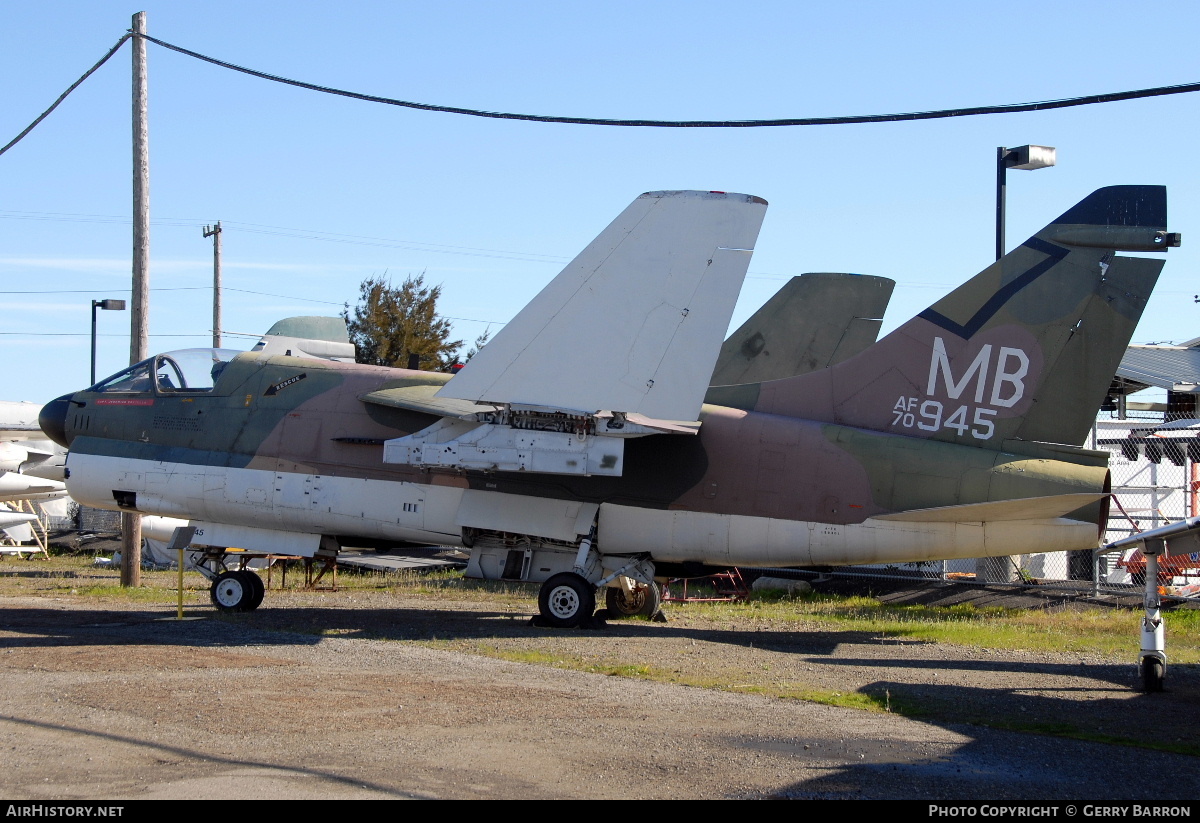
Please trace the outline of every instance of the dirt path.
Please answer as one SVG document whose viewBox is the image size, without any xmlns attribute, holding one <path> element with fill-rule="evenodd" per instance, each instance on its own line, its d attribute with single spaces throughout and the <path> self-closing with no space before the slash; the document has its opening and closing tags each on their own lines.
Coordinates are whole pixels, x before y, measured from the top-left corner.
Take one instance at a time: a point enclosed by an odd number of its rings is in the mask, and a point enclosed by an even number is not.
<svg viewBox="0 0 1200 823">
<path fill-rule="evenodd" d="M 1130 729 L 1194 743 L 1200 730 L 1200 677 L 1186 666 L 1170 670 L 1171 692 L 1139 695 L 1132 664 L 1064 656 L 972 652 L 925 644 L 881 643 L 878 638 L 768 626 L 712 626 L 677 615 L 668 623 L 615 622 L 605 631 L 552 632 L 528 626 L 527 616 L 480 603 L 437 603 L 385 594 L 283 595 L 253 614 L 178 622 L 170 609 L 41 597 L 0 597 L 0 744 L 5 752 L 0 794 L 11 799 L 274 798 L 897 798 L 979 800 L 1186 800 L 1200 796 L 1196 758 L 989 728 L 962 722 L 926 722 L 886 714 L 502 661 L 455 651 L 453 646 L 485 640 L 496 648 L 619 662 L 633 659 L 692 678 L 704 671 L 736 687 L 736 673 L 768 671 L 782 681 L 933 702 L 966 717 L 1024 717 L 1120 736 Z M 405 641 L 435 639 L 441 649 Z"/>
</svg>

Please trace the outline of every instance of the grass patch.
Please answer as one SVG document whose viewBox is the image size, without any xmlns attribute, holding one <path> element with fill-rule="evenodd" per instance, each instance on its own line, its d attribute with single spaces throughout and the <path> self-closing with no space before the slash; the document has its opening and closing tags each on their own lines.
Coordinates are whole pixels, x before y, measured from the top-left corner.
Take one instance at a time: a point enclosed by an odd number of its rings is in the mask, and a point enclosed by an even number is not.
<svg viewBox="0 0 1200 823">
<path fill-rule="evenodd" d="M 1138 637 L 1142 611 L 1099 607 L 1047 610 L 980 607 L 968 603 L 950 606 L 889 605 L 872 598 L 814 594 L 797 597 L 755 597 L 744 603 L 706 603 L 686 604 L 687 616 L 718 622 L 750 618 L 818 630 L 833 629 L 874 634 L 880 638 L 950 644 L 965 647 L 1042 652 L 1065 652 L 1128 657 L 1130 638 Z M 1180 609 L 1167 614 L 1168 638 L 1172 663 L 1200 663 L 1200 610 Z"/>
<path fill-rule="evenodd" d="M 95 597 L 111 600 L 135 602 L 170 603 L 177 603 L 178 593 L 176 589 L 170 590 L 148 586 L 128 587 L 109 585 L 95 585 L 82 587 L 72 587 L 67 594 L 83 597 Z M 204 595 L 207 600 L 207 584 L 202 590 L 184 585 L 185 601 L 199 595 Z"/>
</svg>

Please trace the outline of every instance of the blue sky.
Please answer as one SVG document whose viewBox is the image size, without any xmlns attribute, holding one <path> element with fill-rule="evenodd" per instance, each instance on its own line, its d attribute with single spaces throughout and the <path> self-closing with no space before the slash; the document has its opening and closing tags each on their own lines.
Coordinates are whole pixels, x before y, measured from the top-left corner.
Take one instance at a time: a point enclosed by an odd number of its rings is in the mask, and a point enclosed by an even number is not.
<svg viewBox="0 0 1200 823">
<path fill-rule="evenodd" d="M 918 312 L 993 260 L 995 147 L 1035 143 L 1058 147 L 1058 167 L 1008 175 L 1008 243 L 1010 248 L 1098 187 L 1117 184 L 1166 184 L 1173 231 L 1183 232 L 1135 336 L 1135 342 L 1181 342 L 1200 335 L 1197 264 L 1200 253 L 1199 93 L 1051 111 L 905 123 L 750 129 L 647 129 L 526 123 L 415 111 L 328 96 L 237 74 L 149 44 L 152 251 L 151 351 L 208 345 L 211 338 L 211 241 L 202 238 L 203 225 L 223 221 L 225 329 L 254 335 L 284 316 L 337 313 L 366 276 L 421 273 L 444 289 L 440 307 L 465 342 L 509 319 L 640 192 L 661 189 L 715 189 L 757 194 L 771 203 L 733 323 L 737 325 L 794 274 L 845 270 L 897 279 L 885 331 Z M 961 2 L 460 2 L 145 2 L 2 0 L 0 9 L 0 145 L 17 134 L 126 32 L 133 12 L 147 11 L 148 34 L 219 59 L 308 82 L 420 102 L 501 111 L 586 117 L 719 120 L 872 114 L 1033 101 L 1200 81 L 1196 46 L 1200 5 L 1188 3 L 1049 2 L 1006 6 Z M 0 162 L 0 349 L 11 375 L 4 399 L 43 401 L 87 384 L 91 299 L 128 296 L 131 252 L 130 50 L 128 44 Z M 113 373 L 128 362 L 128 314 L 101 313 L 98 374 Z"/>
</svg>

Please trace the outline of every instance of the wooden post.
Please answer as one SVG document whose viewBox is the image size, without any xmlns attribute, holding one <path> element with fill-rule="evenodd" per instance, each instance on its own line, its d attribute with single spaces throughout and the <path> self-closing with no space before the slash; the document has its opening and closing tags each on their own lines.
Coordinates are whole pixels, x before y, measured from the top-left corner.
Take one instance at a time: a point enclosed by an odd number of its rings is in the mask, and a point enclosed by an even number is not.
<svg viewBox="0 0 1200 823">
<path fill-rule="evenodd" d="M 133 16 L 133 31 L 135 35 L 132 39 L 133 69 L 133 272 L 131 318 L 130 365 L 148 357 L 148 299 L 150 227 L 149 220 L 148 86 L 146 58 L 146 41 L 136 35 L 145 33 L 145 12 L 139 12 Z"/>
<path fill-rule="evenodd" d="M 213 302 L 213 348 L 221 348 L 221 340 L 222 307 L 221 298 L 221 230 L 220 220 L 213 226 L 204 226 L 203 237 L 213 236 L 214 271 Z"/>
<path fill-rule="evenodd" d="M 146 12 L 137 12 L 132 19 L 132 68 L 133 202 L 133 257 L 131 315 L 130 364 L 138 362 L 148 357 L 149 203 L 148 100 L 148 87 L 145 39 L 137 35 L 146 34 Z M 121 586 L 140 586 L 141 542 L 141 519 L 139 514 L 123 513 L 122 518 L 122 541 Z"/>
</svg>

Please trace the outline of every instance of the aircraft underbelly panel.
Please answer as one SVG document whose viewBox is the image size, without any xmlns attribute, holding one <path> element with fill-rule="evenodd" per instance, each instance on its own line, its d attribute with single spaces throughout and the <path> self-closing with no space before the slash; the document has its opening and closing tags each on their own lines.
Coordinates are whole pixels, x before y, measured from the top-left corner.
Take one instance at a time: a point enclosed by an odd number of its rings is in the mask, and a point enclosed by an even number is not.
<svg viewBox="0 0 1200 823">
<path fill-rule="evenodd" d="M 462 499 L 456 515 L 455 525 L 461 527 L 535 535 L 539 537 L 572 542 L 589 532 L 598 508 L 597 504 L 484 491 L 468 490 L 462 493 Z"/>
<path fill-rule="evenodd" d="M 832 566 L 998 556 L 1022 553 L 1035 546 L 1041 552 L 1096 548 L 1096 525 L 1062 518 L 981 523 L 909 523 L 869 520 L 859 524 L 831 524 L 734 515 L 717 515 L 694 512 L 643 509 L 605 504 L 600 509 L 599 549 L 606 554 L 649 552 L 657 562 L 694 562 L 752 567 Z"/>
<path fill-rule="evenodd" d="M 134 502 L 137 512 L 259 528 L 278 528 L 286 531 L 453 544 L 458 542 L 459 531 L 452 519 L 463 490 L 457 488 L 388 481 L 139 460 L 73 453 L 67 491 L 83 505 L 112 510 L 122 509 L 114 492 L 128 492 L 121 499 Z M 140 488 L 122 489 L 116 482 L 138 478 Z"/>
</svg>

